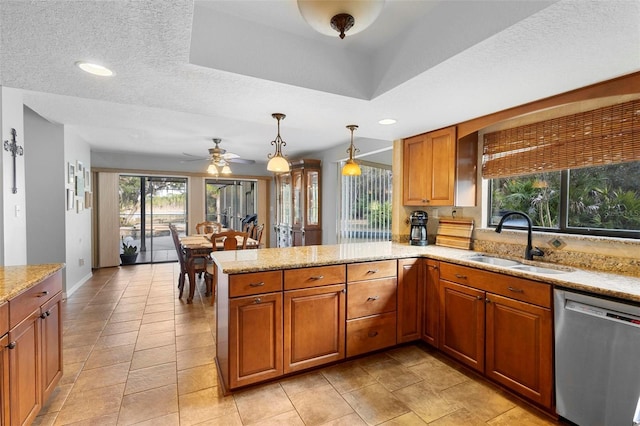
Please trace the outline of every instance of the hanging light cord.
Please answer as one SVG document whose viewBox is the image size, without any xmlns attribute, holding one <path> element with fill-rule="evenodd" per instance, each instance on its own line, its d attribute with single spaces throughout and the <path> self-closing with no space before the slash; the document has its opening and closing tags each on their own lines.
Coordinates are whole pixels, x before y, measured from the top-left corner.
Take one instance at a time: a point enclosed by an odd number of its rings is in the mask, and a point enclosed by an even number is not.
<svg viewBox="0 0 640 426">
<path fill-rule="evenodd" d="M 359 125 L 348 125 L 346 126 L 351 132 L 351 140 L 349 148 L 348 147 L 347 152 L 349 155 L 349 160 L 353 161 L 353 157 L 355 153 L 360 152 L 360 150 L 354 146 L 353 139 L 353 134 L 354 130 L 358 129 Z"/>
<path fill-rule="evenodd" d="M 277 113 L 273 113 L 271 116 L 277 120 L 277 135 L 275 139 L 271 141 L 271 145 L 275 145 L 275 154 L 268 154 L 268 158 L 279 157 L 283 157 L 282 150 L 282 146 L 286 146 L 286 142 L 281 138 L 280 133 L 280 121 L 284 119 L 286 116 L 285 114 Z"/>
</svg>

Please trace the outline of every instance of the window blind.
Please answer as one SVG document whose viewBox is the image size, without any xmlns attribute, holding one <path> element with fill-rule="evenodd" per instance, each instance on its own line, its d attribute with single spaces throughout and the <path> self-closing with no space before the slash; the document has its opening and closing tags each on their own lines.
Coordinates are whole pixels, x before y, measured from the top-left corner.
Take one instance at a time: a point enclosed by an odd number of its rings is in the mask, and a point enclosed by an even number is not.
<svg viewBox="0 0 640 426">
<path fill-rule="evenodd" d="M 640 161 L 640 99 L 623 103 L 513 128 L 484 134 L 482 174 L 485 179 L 515 176 L 547 171 L 554 171 L 635 161 Z"/>
<path fill-rule="evenodd" d="M 391 239 L 392 170 L 389 166 L 373 163 L 366 163 L 358 161 L 361 167 L 361 176 L 340 176 L 341 186 L 341 197 L 338 230 L 338 243 L 346 243 L 364 241 L 383 241 Z"/>
</svg>

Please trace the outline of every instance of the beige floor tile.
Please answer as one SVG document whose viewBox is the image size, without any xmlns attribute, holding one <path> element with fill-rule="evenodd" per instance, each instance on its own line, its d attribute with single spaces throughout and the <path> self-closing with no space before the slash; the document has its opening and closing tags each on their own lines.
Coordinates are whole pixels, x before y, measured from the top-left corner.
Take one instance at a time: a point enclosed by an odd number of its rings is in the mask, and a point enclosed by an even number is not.
<svg viewBox="0 0 640 426">
<path fill-rule="evenodd" d="M 87 321 L 86 318 L 65 323 L 65 326 L 68 327 L 65 335 L 83 334 L 96 331 L 102 331 L 102 330 L 106 324 L 106 319 L 94 321 L 95 320 Z"/>
<path fill-rule="evenodd" d="M 114 309 L 113 314 L 120 314 L 130 312 L 143 312 L 146 306 L 146 302 L 142 301 L 137 303 L 121 303 Z"/>
<path fill-rule="evenodd" d="M 144 421 L 134 424 L 137 426 L 179 426 L 180 423 L 179 418 L 179 412 L 176 412 Z"/>
<path fill-rule="evenodd" d="M 100 337 L 96 343 L 95 349 L 103 349 L 134 344 L 136 343 L 138 336 L 138 331 L 130 331 L 130 332 L 108 335 Z"/>
<path fill-rule="evenodd" d="M 109 320 L 110 323 L 125 321 L 141 320 L 143 316 L 143 310 L 135 310 L 131 311 L 117 313 L 113 313 Z"/>
<path fill-rule="evenodd" d="M 238 413 L 234 412 L 229 414 L 218 417 L 214 419 L 207 420 L 203 422 L 197 424 L 197 426 L 242 426 L 242 422 Z"/>
<path fill-rule="evenodd" d="M 208 332 L 193 334 L 188 334 L 176 336 L 176 347 L 178 352 L 180 352 L 189 349 L 193 349 L 201 347 L 210 346 L 214 345 L 213 337 L 210 331 L 206 331 Z"/>
<path fill-rule="evenodd" d="M 64 342 L 65 338 L 63 335 L 63 361 L 66 363 L 76 363 L 80 362 L 83 363 L 89 356 L 94 346 L 91 345 L 87 346 L 76 347 L 68 348 L 64 347 Z"/>
<path fill-rule="evenodd" d="M 461 409 L 429 423 L 430 426 L 457 426 L 461 425 L 470 426 L 483 426 L 487 424 L 478 416 L 474 413 L 465 408 L 461 408 Z"/>
<path fill-rule="evenodd" d="M 104 336 L 115 334 L 127 333 L 128 332 L 138 331 L 140 326 L 141 322 L 140 320 L 134 320 L 132 321 L 112 322 L 108 322 L 103 330 L 101 335 Z"/>
<path fill-rule="evenodd" d="M 132 394 L 125 395 L 123 399 L 119 417 L 118 424 L 127 425 L 156 418 L 173 413 L 178 412 L 178 405 L 177 386 L 172 384 Z"/>
<path fill-rule="evenodd" d="M 355 412 L 351 407 L 343 398 L 331 385 L 327 384 L 325 387 L 315 388 L 303 392 L 299 392 L 289 396 L 290 399 L 300 416 L 306 425 L 319 425 Z"/>
<path fill-rule="evenodd" d="M 144 335 L 139 335 L 136 344 L 136 351 L 175 344 L 175 339 L 176 339 L 174 330 L 161 333 Z"/>
<path fill-rule="evenodd" d="M 426 383 L 421 382 L 398 390 L 392 393 L 405 404 L 417 415 L 424 421 L 428 423 L 458 410 L 463 407 L 457 402 L 448 400 Z"/>
<path fill-rule="evenodd" d="M 54 425 L 58 414 L 58 412 L 50 412 L 52 413 L 48 413 L 40 414 L 36 417 L 31 425 L 32 426 L 50 426 Z"/>
<path fill-rule="evenodd" d="M 407 368 L 413 373 L 422 378 L 424 382 L 430 385 L 434 390 L 439 391 L 470 381 L 469 377 L 463 374 L 458 370 L 453 368 L 437 359 L 432 359 L 432 360 L 415 365 Z"/>
<path fill-rule="evenodd" d="M 188 324 L 182 323 L 180 324 L 176 324 L 176 335 L 178 336 L 203 333 L 211 331 L 209 324 L 205 319 L 197 321 Z"/>
<path fill-rule="evenodd" d="M 129 371 L 130 362 L 124 362 L 126 363 L 117 364 L 105 367 L 102 367 L 89 370 L 82 370 L 79 375 L 72 390 L 72 394 L 102 387 L 105 387 L 117 384 L 123 384 L 126 382 Z"/>
<path fill-rule="evenodd" d="M 63 344 L 65 349 L 69 349 L 77 347 L 87 346 L 95 344 L 101 335 L 100 331 L 97 331 L 88 333 L 72 335 L 63 334 Z"/>
<path fill-rule="evenodd" d="M 121 306 L 129 304 L 135 304 L 146 303 L 147 299 L 147 295 L 146 294 L 134 296 L 130 296 L 124 293 L 117 306 Z"/>
<path fill-rule="evenodd" d="M 145 309 L 145 314 L 148 314 L 162 312 L 174 312 L 174 305 L 173 300 L 168 301 L 170 302 L 151 304 L 151 299 L 150 297 Z M 160 299 L 164 302 L 164 298 Z M 171 319 L 173 320 L 173 316 Z"/>
<path fill-rule="evenodd" d="M 251 424 L 257 426 L 278 426 L 282 425 L 291 426 L 304 426 L 305 424 L 298 413 L 295 410 L 280 414 L 270 418 L 262 420 Z M 306 424 L 309 425 L 309 423 Z"/>
<path fill-rule="evenodd" d="M 241 418 L 244 424 L 251 424 L 263 420 L 294 410 L 294 407 L 282 388 L 278 383 L 275 383 L 262 386 L 234 394 L 234 398 Z"/>
<path fill-rule="evenodd" d="M 420 426 L 427 425 L 427 423 L 423 421 L 420 417 L 413 412 L 409 412 L 400 416 L 383 423 L 380 425 L 387 426 Z"/>
<path fill-rule="evenodd" d="M 133 393 L 140 392 L 169 385 L 174 385 L 177 383 L 176 366 L 176 362 L 173 362 L 130 371 L 127 380 L 124 394 L 127 395 Z"/>
<path fill-rule="evenodd" d="M 127 345 L 106 348 L 102 349 L 94 349 L 88 358 L 85 363 L 84 370 L 113 365 L 131 361 L 135 345 L 131 344 Z"/>
<path fill-rule="evenodd" d="M 56 412 L 60 411 L 60 410 L 67 398 L 74 384 L 67 384 L 65 385 L 58 385 L 54 390 L 49 398 L 45 403 L 41 409 L 39 415 Z"/>
<path fill-rule="evenodd" d="M 233 414 L 238 414 L 234 400 L 234 397 L 230 396 L 225 397 L 218 395 L 218 388 L 208 388 L 203 390 L 179 396 L 180 418 L 180 425 L 182 426 L 199 424 L 208 421 L 215 421 Z"/>
<path fill-rule="evenodd" d="M 67 359 L 63 358 L 64 362 L 63 369 L 63 375 L 59 383 L 59 386 L 76 383 L 75 382 L 82 369 L 84 365 L 84 362 L 71 363 L 67 363 Z"/>
<path fill-rule="evenodd" d="M 168 320 L 150 323 L 146 324 L 142 324 L 139 330 L 139 334 L 143 336 L 145 335 L 161 333 L 169 331 L 175 331 L 175 324 L 173 319 Z"/>
<path fill-rule="evenodd" d="M 217 386 L 217 372 L 215 364 L 211 363 L 187 369 L 180 370 L 177 374 L 178 380 L 178 394 L 181 395 L 198 391 L 212 387 Z"/>
<path fill-rule="evenodd" d="M 483 421 L 487 421 L 514 408 L 515 404 L 507 398 L 498 390 L 487 383 L 478 381 L 472 381 L 470 380 L 442 391 L 441 395 L 450 401 L 454 401 L 465 408 Z"/>
<path fill-rule="evenodd" d="M 348 392 L 376 383 L 376 380 L 363 369 L 353 362 L 345 362 L 347 363 L 340 364 L 321 370 L 322 373 L 325 377 L 336 389 L 341 394 Z"/>
<path fill-rule="evenodd" d="M 319 372 L 313 372 L 296 376 L 280 381 L 280 384 L 289 397 L 298 393 L 313 390 L 319 388 L 325 387 L 330 384 L 325 377 Z"/>
<path fill-rule="evenodd" d="M 73 390 L 58 415 L 55 424 L 65 425 L 90 419 L 115 414 L 116 418 L 120 409 L 125 383 L 119 384 L 76 392 Z M 91 423 L 94 425 L 103 423 Z"/>
<path fill-rule="evenodd" d="M 487 424 L 493 426 L 507 426 L 516 425 L 539 426 L 557 425 L 559 423 L 554 420 L 532 410 L 529 410 L 522 407 L 514 407 L 514 408 L 488 421 Z"/>
<path fill-rule="evenodd" d="M 174 319 L 174 313 L 171 309 L 171 311 L 165 311 L 150 313 L 145 313 L 142 318 L 142 324 L 148 324 L 157 322 L 161 322 Z"/>
<path fill-rule="evenodd" d="M 134 352 L 131 364 L 131 371 L 135 370 L 167 363 L 171 363 L 176 362 L 176 354 L 175 345 L 168 345 L 166 346 L 161 346 Z"/>
<path fill-rule="evenodd" d="M 108 414 L 83 420 L 76 422 L 69 423 L 65 423 L 65 426 L 116 426 L 119 413 L 111 413 L 113 414 Z"/>
<path fill-rule="evenodd" d="M 409 412 L 410 410 L 406 405 L 381 385 L 377 383 L 372 385 L 346 393 L 342 395 L 349 404 L 363 420 L 370 424 L 378 424 Z"/>
<path fill-rule="evenodd" d="M 177 357 L 178 365 L 178 371 L 208 364 L 214 363 L 215 357 L 215 348 L 212 344 L 211 346 L 207 346 L 181 351 L 179 357 Z"/>
<path fill-rule="evenodd" d="M 353 426 L 368 425 L 358 414 L 354 412 L 354 413 L 350 414 L 334 420 L 325 423 L 321 426 Z"/>
<path fill-rule="evenodd" d="M 405 366 L 409 367 L 415 365 L 428 361 L 433 358 L 432 354 L 434 350 L 423 346 L 409 345 L 411 346 L 404 346 L 394 349 L 392 349 L 386 352 L 389 356 L 397 360 Z"/>
<path fill-rule="evenodd" d="M 389 358 L 373 364 L 363 365 L 364 369 L 381 384 L 390 391 L 393 391 L 421 381 L 423 379 L 412 372 L 405 367 L 398 361 L 392 358 Z"/>
</svg>

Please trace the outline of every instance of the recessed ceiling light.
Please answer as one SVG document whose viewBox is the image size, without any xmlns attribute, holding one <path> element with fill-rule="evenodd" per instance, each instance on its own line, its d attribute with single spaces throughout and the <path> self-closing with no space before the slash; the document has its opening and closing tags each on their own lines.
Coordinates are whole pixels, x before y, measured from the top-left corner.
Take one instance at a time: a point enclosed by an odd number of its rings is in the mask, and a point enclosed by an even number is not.
<svg viewBox="0 0 640 426">
<path fill-rule="evenodd" d="M 391 125 L 396 123 L 397 121 L 394 119 L 389 118 L 380 120 L 379 121 L 378 123 L 382 125 Z"/>
<path fill-rule="evenodd" d="M 104 66 L 88 62 L 80 61 L 76 62 L 76 64 L 79 68 L 86 72 L 94 75 L 107 77 L 109 76 L 113 76 L 114 72 Z"/>
</svg>

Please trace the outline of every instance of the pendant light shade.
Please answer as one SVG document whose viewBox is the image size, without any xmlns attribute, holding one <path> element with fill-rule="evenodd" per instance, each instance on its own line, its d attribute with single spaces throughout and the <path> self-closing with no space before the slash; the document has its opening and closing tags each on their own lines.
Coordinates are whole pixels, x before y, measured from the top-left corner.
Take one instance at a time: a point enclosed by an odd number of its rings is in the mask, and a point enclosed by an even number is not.
<svg viewBox="0 0 640 426">
<path fill-rule="evenodd" d="M 220 172 L 221 174 L 226 175 L 230 175 L 232 172 L 229 165 L 226 163 L 225 163 Z"/>
<path fill-rule="evenodd" d="M 301 15 L 308 24 L 319 33 L 331 36 L 339 35 L 342 40 L 345 36 L 345 33 L 352 35 L 364 30 L 372 24 L 379 16 L 384 6 L 384 0 L 349 0 L 333 1 L 311 0 L 297 0 L 297 4 Z"/>
<path fill-rule="evenodd" d="M 216 176 L 218 175 L 218 170 L 216 166 L 212 161 L 207 168 L 207 173 Z"/>
<path fill-rule="evenodd" d="M 353 132 L 359 127 L 356 125 L 348 125 L 346 126 L 351 132 L 351 138 L 350 147 L 346 150 L 349 154 L 349 158 L 345 164 L 342 169 L 342 175 L 349 176 L 357 176 L 361 175 L 361 170 L 359 166 L 353 158 L 355 152 L 360 151 L 354 147 L 353 140 Z"/>
<path fill-rule="evenodd" d="M 271 142 L 271 145 L 275 145 L 276 149 L 274 154 L 269 154 L 269 160 L 267 166 L 267 170 L 276 173 L 280 173 L 289 172 L 290 170 L 289 162 L 286 159 L 282 153 L 282 146 L 285 146 L 286 144 L 282 139 L 280 135 L 280 121 L 284 119 L 287 115 L 280 113 L 273 113 L 272 117 L 276 119 L 278 123 L 278 129 L 276 138 Z"/>
</svg>

